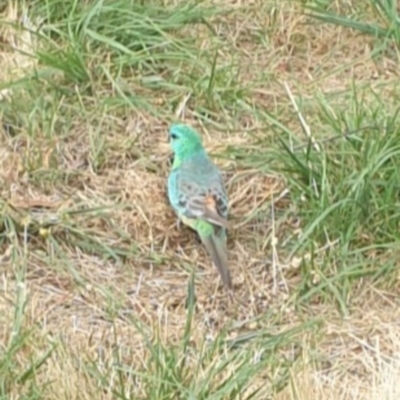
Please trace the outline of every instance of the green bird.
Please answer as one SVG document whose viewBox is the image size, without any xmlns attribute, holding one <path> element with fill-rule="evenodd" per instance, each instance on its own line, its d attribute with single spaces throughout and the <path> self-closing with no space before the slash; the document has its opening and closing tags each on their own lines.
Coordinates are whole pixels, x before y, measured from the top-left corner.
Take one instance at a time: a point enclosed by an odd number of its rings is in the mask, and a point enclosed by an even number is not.
<svg viewBox="0 0 400 400">
<path fill-rule="evenodd" d="M 168 180 L 168 194 L 169 200 L 179 219 L 185 224 L 197 232 L 202 242 L 205 246 L 220 274 L 224 285 L 229 290 L 233 289 L 228 264 L 228 259 L 226 243 L 226 234 L 228 210 L 228 201 L 221 174 L 218 169 L 209 158 L 203 146 L 200 135 L 192 127 L 182 124 L 176 124 L 171 126 L 169 133 L 170 144 L 174 154 L 174 160 Z"/>
</svg>

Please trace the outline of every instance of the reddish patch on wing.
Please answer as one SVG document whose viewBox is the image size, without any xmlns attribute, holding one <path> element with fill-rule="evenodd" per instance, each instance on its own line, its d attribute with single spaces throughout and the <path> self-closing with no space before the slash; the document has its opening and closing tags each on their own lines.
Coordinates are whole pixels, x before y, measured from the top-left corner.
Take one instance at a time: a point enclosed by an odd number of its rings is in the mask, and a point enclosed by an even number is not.
<svg viewBox="0 0 400 400">
<path fill-rule="evenodd" d="M 217 212 L 217 206 L 215 198 L 211 195 L 207 195 L 205 198 L 205 205 L 206 207 L 211 209 Z"/>
<path fill-rule="evenodd" d="M 207 195 L 204 200 L 204 218 L 211 222 L 222 227 L 228 228 L 228 224 L 227 220 L 220 215 L 218 210 L 217 203 L 213 195 Z"/>
</svg>

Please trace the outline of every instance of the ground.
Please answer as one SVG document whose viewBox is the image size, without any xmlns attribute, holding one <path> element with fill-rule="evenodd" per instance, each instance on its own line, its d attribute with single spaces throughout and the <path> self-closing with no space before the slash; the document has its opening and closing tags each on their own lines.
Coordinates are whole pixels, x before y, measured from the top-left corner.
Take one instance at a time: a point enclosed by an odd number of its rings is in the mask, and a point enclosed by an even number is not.
<svg viewBox="0 0 400 400">
<path fill-rule="evenodd" d="M 193 2 L 174 0 L 140 2 L 130 0 L 69 2 L 52 0 L 27 2 L 5 1 L 1 5 L 0 166 L 0 397 L 10 399 L 267 399 L 399 399 L 400 344 L 398 199 L 399 173 L 396 158 L 400 154 L 398 121 L 398 39 L 400 35 L 396 7 L 376 0 L 323 2 L 259 0 L 243 2 L 230 0 Z M 224 173 L 230 200 L 229 256 L 234 285 L 234 302 L 226 295 L 215 268 L 193 232 L 178 224 L 165 194 L 171 155 L 167 139 L 168 126 L 177 120 L 194 125 L 204 138 L 205 146 Z"/>
</svg>

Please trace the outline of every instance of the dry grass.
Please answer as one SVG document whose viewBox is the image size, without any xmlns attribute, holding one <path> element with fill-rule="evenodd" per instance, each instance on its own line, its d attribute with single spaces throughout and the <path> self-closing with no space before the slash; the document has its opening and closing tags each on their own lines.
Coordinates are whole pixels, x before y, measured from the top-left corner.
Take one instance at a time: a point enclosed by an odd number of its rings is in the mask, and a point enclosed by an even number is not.
<svg viewBox="0 0 400 400">
<path fill-rule="evenodd" d="M 278 139 L 304 142 L 306 138 L 293 106 L 298 106 L 311 135 L 319 139 L 332 135 L 335 117 L 341 129 L 358 127 L 355 85 L 367 107 L 379 98 L 387 100 L 389 114 L 398 88 L 397 58 L 384 52 L 376 56 L 376 41 L 349 29 L 334 25 L 318 24 L 304 15 L 301 3 L 264 1 L 242 2 L 224 0 L 216 4 L 227 12 L 209 18 L 217 35 L 213 36 L 206 27 L 189 26 L 168 34 L 168 40 L 190 36 L 199 50 L 199 71 L 182 62 L 168 61 L 142 82 L 139 69 L 128 67 L 121 73 L 110 43 L 91 48 L 94 57 L 85 56 L 87 77 L 80 81 L 67 56 L 61 72 L 42 55 L 68 41 L 66 36 L 45 41 L 11 24 L 20 19 L 23 10 L 11 1 L 3 12 L 1 41 L 2 81 L 18 83 L 2 87 L 0 150 L 1 235 L 0 278 L 1 398 L 81 399 L 148 398 L 245 398 L 255 388 L 261 388 L 254 398 L 299 399 L 396 399 L 400 393 L 398 379 L 400 346 L 397 272 L 396 245 L 385 251 L 370 249 L 357 254 L 351 242 L 346 265 L 359 264 L 369 272 L 355 280 L 334 281 L 344 275 L 337 261 L 346 246 L 332 232 L 339 226 L 326 226 L 326 243 L 308 233 L 309 221 L 290 175 L 281 171 L 284 150 L 277 145 Z M 229 235 L 230 260 L 237 302 L 232 306 L 225 295 L 216 272 L 195 236 L 184 228 L 178 229 L 164 192 L 170 157 L 165 134 L 175 114 L 203 132 L 206 144 L 226 174 L 234 226 Z M 187 306 L 191 275 L 194 270 L 196 303 L 191 321 L 191 308 Z M 375 241 L 359 224 L 356 229 L 361 247 Z M 390 265 L 387 279 L 379 274 L 370 279 L 370 271 L 385 262 Z M 166 86 L 150 86 L 164 75 Z M 20 52 L 43 52 L 34 59 Z M 218 52 L 217 68 L 211 67 L 216 48 Z M 44 22 L 41 38 L 51 36 Z M 299 239 L 303 247 L 293 254 Z M 37 81 L 31 76 L 39 69 Z M 277 120 L 285 129 L 277 130 Z"/>
</svg>

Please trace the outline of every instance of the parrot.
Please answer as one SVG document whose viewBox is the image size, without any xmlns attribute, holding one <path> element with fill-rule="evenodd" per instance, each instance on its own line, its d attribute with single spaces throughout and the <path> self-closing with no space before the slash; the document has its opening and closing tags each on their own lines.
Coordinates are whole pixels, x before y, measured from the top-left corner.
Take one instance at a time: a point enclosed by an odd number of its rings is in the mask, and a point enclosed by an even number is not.
<svg viewBox="0 0 400 400">
<path fill-rule="evenodd" d="M 223 284 L 228 291 L 232 292 L 232 283 L 228 263 L 228 256 L 226 242 L 226 231 L 228 227 L 228 200 L 221 173 L 217 167 L 211 160 L 203 146 L 201 137 L 195 129 L 185 124 L 173 124 L 169 129 L 169 141 L 173 154 L 173 161 L 167 184 L 167 188 L 169 201 L 177 216 L 179 221 L 196 231 L 220 274 Z"/>
</svg>

